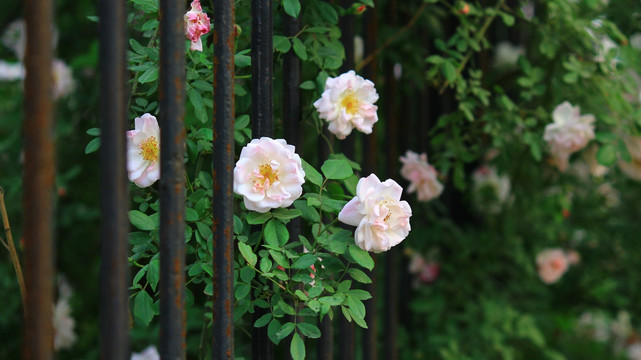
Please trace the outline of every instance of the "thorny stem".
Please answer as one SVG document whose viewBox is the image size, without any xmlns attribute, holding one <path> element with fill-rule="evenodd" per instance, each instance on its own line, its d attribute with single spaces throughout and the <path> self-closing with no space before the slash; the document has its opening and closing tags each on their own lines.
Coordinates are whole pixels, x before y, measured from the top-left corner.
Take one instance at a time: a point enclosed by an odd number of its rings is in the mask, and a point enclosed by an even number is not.
<svg viewBox="0 0 641 360">
<path fill-rule="evenodd" d="M 390 37 L 379 47 L 376 49 L 355 66 L 355 70 L 358 71 L 367 65 L 377 57 L 379 53 L 389 46 L 401 36 L 401 35 L 412 27 L 426 8 L 428 4 L 427 2 L 424 2 L 407 24 L 398 30 Z"/>
<path fill-rule="evenodd" d="M 11 260 L 13 264 L 19 284 L 24 312 L 26 313 L 26 289 L 23 275 L 19 259 L 14 243 L 9 222 L 4 199 L 4 191 L 2 187 L 0 187 L 0 211 L 1 211 L 5 234 L 7 239 L 6 243 L 1 237 L 2 243 L 9 252 Z"/>
<path fill-rule="evenodd" d="M 481 29 L 476 35 L 475 41 L 479 41 L 483 37 L 491 24 L 498 14 L 498 10 L 504 5 L 505 0 L 501 0 L 495 7 L 495 12 L 490 16 L 486 19 Z M 457 69 L 455 78 L 456 77 L 460 76 L 463 70 L 474 52 L 471 48 L 467 53 L 465 57 Z M 447 79 L 439 90 L 439 94 L 443 94 L 445 90 L 450 83 Z"/>
</svg>

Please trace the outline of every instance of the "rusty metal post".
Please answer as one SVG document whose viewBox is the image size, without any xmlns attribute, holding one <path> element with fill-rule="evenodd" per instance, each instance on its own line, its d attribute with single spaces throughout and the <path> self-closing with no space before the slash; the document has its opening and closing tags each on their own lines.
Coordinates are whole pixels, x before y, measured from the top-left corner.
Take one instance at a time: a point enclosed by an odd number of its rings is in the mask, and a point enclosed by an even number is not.
<svg viewBox="0 0 641 360">
<path fill-rule="evenodd" d="M 129 276 L 128 265 L 128 238 L 129 222 L 127 216 L 129 205 L 126 166 L 127 95 L 126 72 L 127 61 L 126 56 L 127 43 L 126 30 L 126 1 L 101 0 L 99 4 L 100 34 L 101 136 L 101 212 L 102 216 L 101 235 L 100 304 L 100 329 L 101 359 L 124 359 L 130 357 L 129 340 L 129 323 L 128 300 Z"/>
<path fill-rule="evenodd" d="M 213 151 L 215 155 L 213 159 L 213 224 L 213 263 L 214 267 L 213 290 L 213 328 L 212 359 L 234 359 L 233 304 L 234 300 L 233 277 L 234 240 L 233 233 L 233 200 L 234 136 L 234 47 L 235 40 L 234 27 L 234 0 L 215 0 L 213 13 L 214 31 L 214 62 Z"/>
<path fill-rule="evenodd" d="M 252 0 L 251 5 L 252 24 L 251 37 L 252 85 L 252 138 L 273 137 L 273 49 L 272 0 Z M 260 328 L 252 327 L 252 360 L 273 360 L 273 345 L 267 334 L 267 327 Z M 256 306 L 252 319 L 252 323 L 269 311 Z"/>
<path fill-rule="evenodd" d="M 25 316 L 24 343 L 24 355 L 27 360 L 47 360 L 53 358 L 53 334 L 52 319 L 54 264 L 54 243 L 53 234 L 55 159 L 53 105 L 52 42 L 53 14 L 53 2 L 45 0 L 25 0 L 25 11 L 27 34 L 25 94 L 24 147 L 25 151 L 24 186 L 23 206 L 24 210 L 25 266 L 26 301 L 27 307 Z"/>
<path fill-rule="evenodd" d="M 185 219 L 184 146 L 185 138 L 184 121 L 185 83 L 185 38 L 183 20 L 185 9 L 185 1 L 169 0 L 160 0 L 160 43 L 159 116 L 161 133 L 160 158 L 161 166 L 160 193 L 160 354 L 162 359 L 185 359 L 185 310 L 184 306 L 185 290 Z"/>
</svg>

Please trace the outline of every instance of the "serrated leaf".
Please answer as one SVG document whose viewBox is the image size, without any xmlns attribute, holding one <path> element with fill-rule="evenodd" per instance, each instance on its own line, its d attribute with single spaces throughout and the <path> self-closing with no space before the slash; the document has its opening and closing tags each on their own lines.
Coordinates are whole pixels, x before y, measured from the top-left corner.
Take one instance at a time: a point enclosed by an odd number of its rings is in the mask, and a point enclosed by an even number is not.
<svg viewBox="0 0 641 360">
<path fill-rule="evenodd" d="M 249 265 L 255 266 L 257 262 L 257 257 L 253 252 L 250 246 L 244 243 L 240 242 L 239 241 L 238 246 L 239 250 L 244 259 L 246 260 Z"/>
<path fill-rule="evenodd" d="M 137 210 L 132 210 L 128 212 L 128 216 L 132 225 L 141 230 L 150 231 L 156 229 L 157 227 L 154 221 L 147 215 Z"/>
<path fill-rule="evenodd" d="M 329 160 L 325 161 L 321 167 L 321 171 L 322 171 L 326 178 L 331 179 L 338 180 L 345 179 L 353 175 L 353 170 L 349 163 L 345 160 L 336 159 L 334 160 Z"/>
<path fill-rule="evenodd" d="M 349 245 L 349 253 L 356 263 L 370 270 L 374 269 L 374 262 L 370 255 L 365 251 L 361 249 L 355 245 Z"/>
<path fill-rule="evenodd" d="M 290 353 L 292 357 L 293 360 L 301 360 L 305 359 L 306 353 L 305 347 L 304 343 L 302 339 L 298 334 L 299 333 L 294 333 L 290 347 Z"/>
</svg>

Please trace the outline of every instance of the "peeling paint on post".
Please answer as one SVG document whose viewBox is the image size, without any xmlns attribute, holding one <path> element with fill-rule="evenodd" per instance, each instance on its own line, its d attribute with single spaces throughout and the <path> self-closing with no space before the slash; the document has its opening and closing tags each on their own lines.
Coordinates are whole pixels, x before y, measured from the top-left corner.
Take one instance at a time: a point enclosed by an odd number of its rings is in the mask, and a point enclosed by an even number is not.
<svg viewBox="0 0 641 360">
<path fill-rule="evenodd" d="M 185 136 L 184 122 L 185 82 L 185 40 L 183 16 L 186 10 L 184 1 L 170 0 L 160 0 L 160 34 L 159 115 L 161 134 L 160 158 L 161 166 L 160 193 L 160 354 L 162 359 L 185 359 L 186 348 L 185 337 L 186 332 L 184 300 L 185 296 L 185 218 L 184 146 Z"/>
<path fill-rule="evenodd" d="M 235 42 L 234 23 L 234 0 L 214 0 L 214 13 L 213 18 L 214 26 L 214 81 L 213 130 L 214 134 L 213 145 L 213 204 L 212 209 L 214 221 L 212 230 L 213 234 L 212 255 L 214 271 L 213 286 L 213 326 L 212 359 L 234 359 L 233 304 L 234 300 L 233 283 L 233 261 L 234 255 L 233 218 L 234 205 L 233 188 L 234 147 L 234 46 Z"/>
<path fill-rule="evenodd" d="M 25 0 L 25 13 L 27 33 L 25 93 L 24 146 L 25 153 L 23 213 L 29 215 L 24 217 L 26 307 L 24 334 L 24 360 L 47 360 L 53 358 L 53 337 L 52 314 L 54 266 L 53 223 L 54 208 L 53 195 L 55 172 L 55 151 L 54 142 L 52 54 L 53 2 L 44 0 Z"/>
<path fill-rule="evenodd" d="M 101 0 L 99 4 L 100 29 L 101 119 L 101 213 L 102 217 L 101 232 L 100 306 L 100 329 L 101 359 L 124 359 L 130 357 L 129 338 L 129 314 L 128 310 L 129 266 L 128 260 L 129 246 L 128 239 L 129 223 L 127 212 L 129 207 L 128 186 L 126 171 L 126 149 L 127 111 L 126 107 L 127 97 L 126 68 L 127 63 L 126 8 L 126 1 Z"/>
</svg>

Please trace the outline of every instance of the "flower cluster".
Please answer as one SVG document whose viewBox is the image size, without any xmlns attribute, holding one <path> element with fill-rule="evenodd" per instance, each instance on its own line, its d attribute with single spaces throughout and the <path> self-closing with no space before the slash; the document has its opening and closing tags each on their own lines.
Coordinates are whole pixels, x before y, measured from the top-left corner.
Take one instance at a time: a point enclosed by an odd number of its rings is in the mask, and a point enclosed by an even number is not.
<svg viewBox="0 0 641 360">
<path fill-rule="evenodd" d="M 381 182 L 376 175 L 372 174 L 365 178 L 361 178 L 357 185 L 357 196 L 350 200 L 339 213 L 338 218 L 343 223 L 357 227 L 355 234 L 355 242 L 363 250 L 375 252 L 383 252 L 398 244 L 407 237 L 411 228 L 409 222 L 412 212 L 408 202 L 400 200 L 403 188 L 391 179 Z"/>
<path fill-rule="evenodd" d="M 191 9 L 184 16 L 184 25 L 186 36 L 191 42 L 190 50 L 195 51 L 203 51 L 201 36 L 208 33 L 210 30 L 210 20 L 207 14 L 202 11 L 200 0 L 193 0 L 191 3 Z"/>
<path fill-rule="evenodd" d="M 403 177 L 410 182 L 407 192 L 410 193 L 417 192 L 417 197 L 419 201 L 429 201 L 439 196 L 443 190 L 443 186 L 439 181 L 437 177 L 438 173 L 433 166 L 428 163 L 426 153 L 420 155 L 408 150 L 405 157 L 399 157 L 403 165 L 400 172 Z"/>
<path fill-rule="evenodd" d="M 325 89 L 321 97 L 314 104 L 319 113 L 320 118 L 326 120 L 329 124 L 328 129 L 340 139 L 344 139 L 351 133 L 354 128 L 366 134 L 372 133 L 372 126 L 378 121 L 377 110 L 375 103 L 379 97 L 372 82 L 356 75 L 354 71 L 350 71 L 335 78 L 329 78 L 326 80 Z"/>
<path fill-rule="evenodd" d="M 544 135 L 544 139 L 548 144 L 553 157 L 553 163 L 561 172 L 567 169 L 570 155 L 575 152 L 582 149 L 595 137 L 593 122 L 596 120 L 592 114 L 581 115 L 579 107 L 573 107 L 570 103 L 566 101 L 556 107 L 552 115 L 554 122 L 546 126 Z"/>
</svg>

